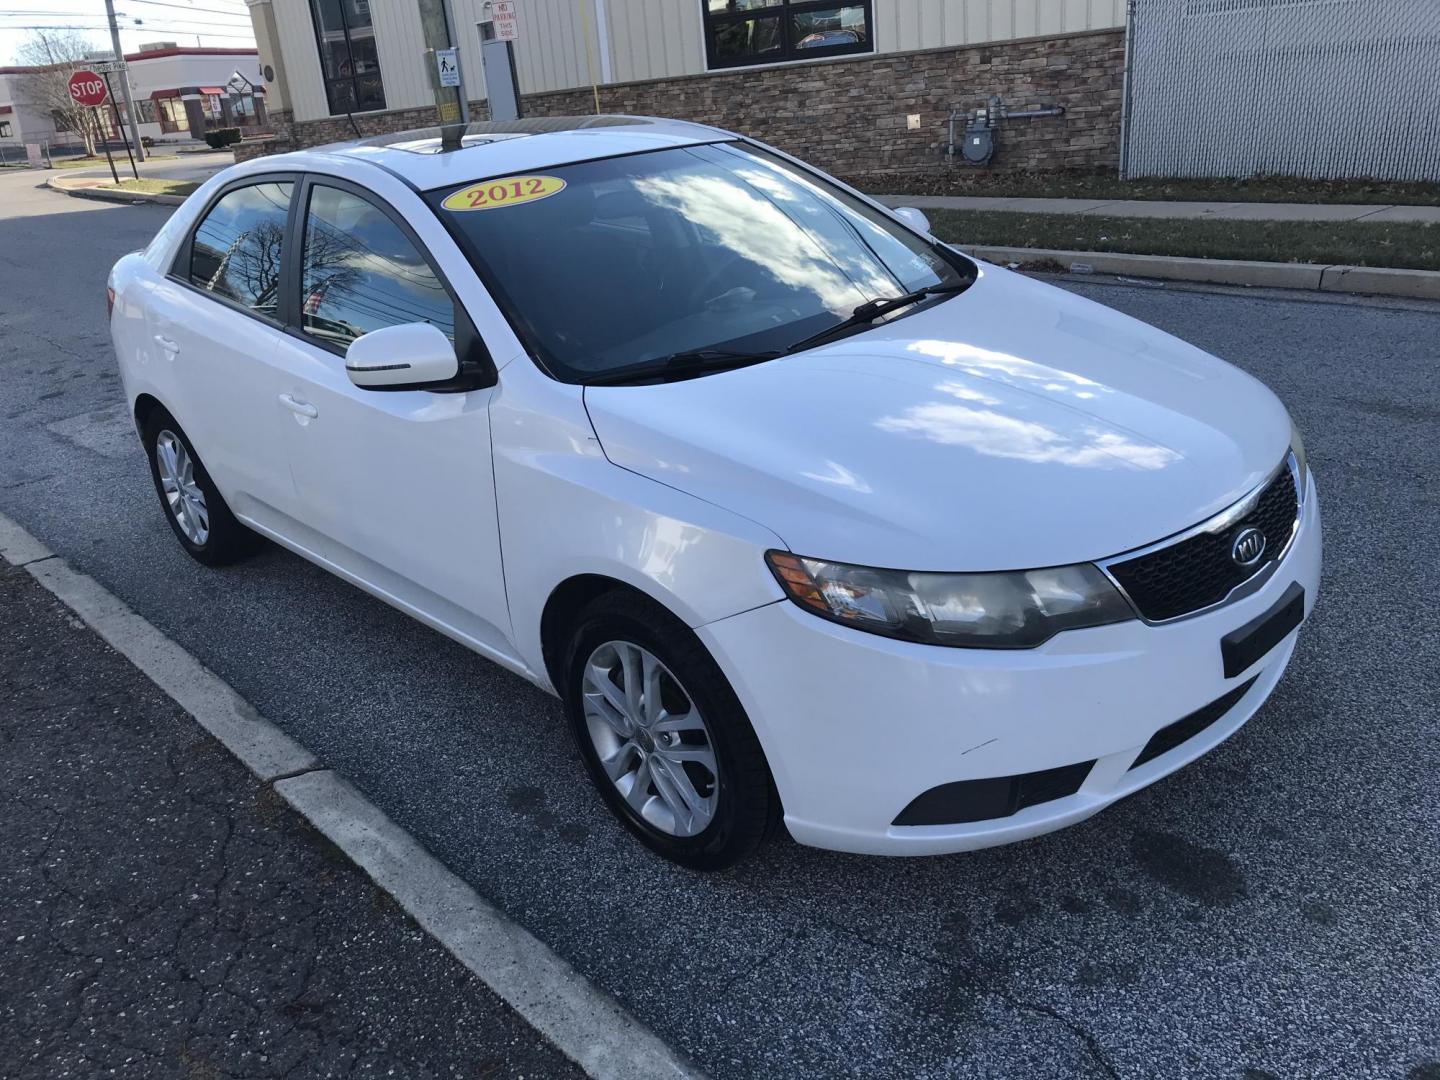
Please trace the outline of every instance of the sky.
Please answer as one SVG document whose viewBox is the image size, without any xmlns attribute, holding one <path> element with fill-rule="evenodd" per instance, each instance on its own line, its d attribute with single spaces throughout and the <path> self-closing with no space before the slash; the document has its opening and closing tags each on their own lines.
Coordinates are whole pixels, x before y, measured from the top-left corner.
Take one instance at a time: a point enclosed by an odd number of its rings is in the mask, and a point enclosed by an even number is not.
<svg viewBox="0 0 1440 1080">
<path fill-rule="evenodd" d="M 124 51 L 134 51 L 139 44 L 157 41 L 173 41 L 181 45 L 215 47 L 254 47 L 254 38 L 248 11 L 241 0 L 118 0 L 114 0 Z M 110 49 L 110 39 L 103 0 L 0 0 L 0 65 L 16 63 L 18 49 L 36 26 L 72 28 L 88 37 L 98 51 Z"/>
</svg>

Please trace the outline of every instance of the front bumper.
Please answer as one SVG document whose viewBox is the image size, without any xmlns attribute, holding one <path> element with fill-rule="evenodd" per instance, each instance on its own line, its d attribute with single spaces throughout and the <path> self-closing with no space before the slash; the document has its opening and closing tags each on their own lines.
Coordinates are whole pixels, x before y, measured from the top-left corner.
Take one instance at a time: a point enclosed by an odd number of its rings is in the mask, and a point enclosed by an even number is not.
<svg viewBox="0 0 1440 1080">
<path fill-rule="evenodd" d="M 813 846 L 871 854 L 933 854 L 968 850 L 1025 839 L 1079 821 L 1179 768 L 1222 742 L 1256 712 L 1276 686 L 1295 648 L 1297 629 L 1247 669 L 1225 678 L 1219 640 L 1272 607 L 1293 583 L 1304 587 L 1307 618 L 1319 593 L 1321 537 L 1318 501 L 1312 479 L 1295 542 L 1261 589 L 1216 610 L 1161 626 L 1132 622 L 1059 634 L 1035 650 L 967 650 L 912 644 L 863 633 L 816 618 L 788 601 L 772 604 L 700 627 L 698 632 L 729 678 L 764 748 L 785 808 L 785 823 L 796 840 Z M 1032 773 L 1095 761 L 1076 793 L 1025 807 L 1008 816 L 962 824 L 897 826 L 893 821 L 918 795 L 958 781 Z M 1253 679 L 1251 685 L 1227 711 L 1197 735 L 1132 768 L 1155 732 L 1196 712 Z"/>
</svg>

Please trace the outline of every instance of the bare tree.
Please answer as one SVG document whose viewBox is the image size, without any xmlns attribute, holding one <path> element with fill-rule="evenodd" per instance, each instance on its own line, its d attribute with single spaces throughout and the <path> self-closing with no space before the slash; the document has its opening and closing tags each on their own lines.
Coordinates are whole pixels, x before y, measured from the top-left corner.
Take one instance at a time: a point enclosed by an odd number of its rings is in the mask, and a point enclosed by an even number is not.
<svg viewBox="0 0 1440 1080">
<path fill-rule="evenodd" d="M 50 116 L 55 120 L 57 128 L 75 132 L 83 141 L 86 153 L 93 155 L 100 127 L 92 109 L 78 105 L 71 97 L 68 86 L 71 74 L 86 66 L 86 57 L 95 51 L 93 43 L 82 34 L 66 30 L 62 31 L 36 31 L 20 45 L 16 55 L 21 65 L 33 68 L 33 72 L 17 80 L 16 102 L 35 112 Z"/>
</svg>

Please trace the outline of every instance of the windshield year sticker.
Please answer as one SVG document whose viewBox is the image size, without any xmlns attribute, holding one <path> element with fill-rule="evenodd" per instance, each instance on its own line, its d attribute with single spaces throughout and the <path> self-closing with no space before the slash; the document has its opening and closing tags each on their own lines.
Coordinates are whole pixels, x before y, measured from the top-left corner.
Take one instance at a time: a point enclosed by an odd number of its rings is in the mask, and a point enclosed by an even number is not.
<svg viewBox="0 0 1440 1080">
<path fill-rule="evenodd" d="M 453 211 L 485 210 L 513 206 L 542 199 L 558 193 L 566 187 L 566 182 L 559 177 L 539 175 L 524 175 L 491 180 L 472 185 L 448 196 L 441 205 L 446 209 Z"/>
</svg>

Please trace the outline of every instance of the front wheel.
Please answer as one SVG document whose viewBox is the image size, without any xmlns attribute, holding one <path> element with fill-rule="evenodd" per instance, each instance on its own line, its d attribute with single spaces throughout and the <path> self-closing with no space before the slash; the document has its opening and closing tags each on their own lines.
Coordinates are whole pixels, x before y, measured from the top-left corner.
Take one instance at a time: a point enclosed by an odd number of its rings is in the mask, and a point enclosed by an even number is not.
<svg viewBox="0 0 1440 1080">
<path fill-rule="evenodd" d="M 689 868 L 705 870 L 722 869 L 751 854 L 772 832 L 779 819 L 779 800 L 757 738 L 724 675 L 689 628 L 658 606 L 637 596 L 612 592 L 590 603 L 580 616 L 568 650 L 563 692 L 568 717 L 589 772 L 612 812 L 652 850 Z"/>
</svg>

